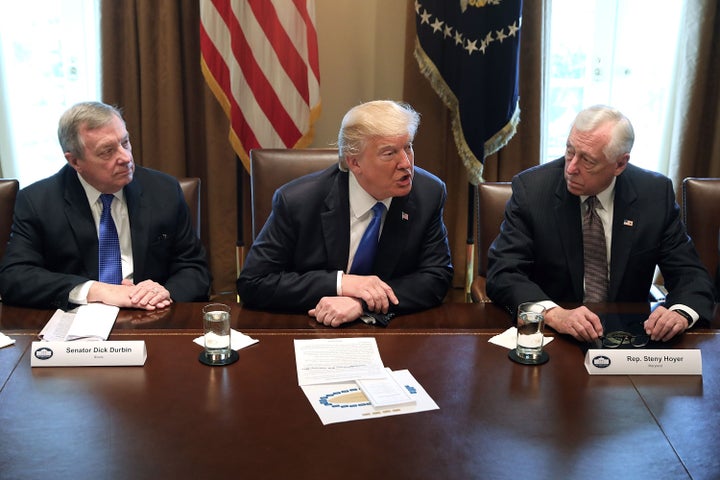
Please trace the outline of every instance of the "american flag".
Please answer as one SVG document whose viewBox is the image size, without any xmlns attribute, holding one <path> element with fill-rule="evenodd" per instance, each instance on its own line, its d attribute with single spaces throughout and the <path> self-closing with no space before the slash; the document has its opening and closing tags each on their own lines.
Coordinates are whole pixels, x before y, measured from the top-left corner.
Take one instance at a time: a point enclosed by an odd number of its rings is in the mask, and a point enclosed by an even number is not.
<svg viewBox="0 0 720 480">
<path fill-rule="evenodd" d="M 200 27 L 201 65 L 204 77 L 230 120 L 229 140 L 234 150 L 249 171 L 249 151 L 254 148 L 299 148 L 309 145 L 312 140 L 314 123 L 320 113 L 319 66 L 315 20 L 314 0 L 200 0 L 201 23 Z"/>
</svg>

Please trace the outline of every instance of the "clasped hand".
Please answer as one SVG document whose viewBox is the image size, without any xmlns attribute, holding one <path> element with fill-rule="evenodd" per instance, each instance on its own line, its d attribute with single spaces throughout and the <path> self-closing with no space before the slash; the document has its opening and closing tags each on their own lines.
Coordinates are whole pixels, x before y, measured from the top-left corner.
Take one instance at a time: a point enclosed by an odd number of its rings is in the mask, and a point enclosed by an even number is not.
<svg viewBox="0 0 720 480">
<path fill-rule="evenodd" d="M 603 335 L 603 328 L 599 317 L 585 306 L 583 306 L 570 310 L 559 307 L 554 307 L 545 314 L 546 324 L 560 333 L 570 334 L 578 340 L 586 342 L 593 342 Z M 644 323 L 644 329 L 653 341 L 667 341 L 687 329 L 687 320 L 681 315 L 662 306 L 657 306 Z"/>
<path fill-rule="evenodd" d="M 324 325 L 336 327 L 344 323 L 356 320 L 363 314 L 363 301 L 369 311 L 377 313 L 387 313 L 391 303 L 396 306 L 399 302 L 391 287 L 377 276 L 364 276 L 347 274 L 342 277 L 342 295 L 325 297 L 320 300 L 314 309 L 309 310 L 308 314 Z"/>
<path fill-rule="evenodd" d="M 131 280 L 123 280 L 122 285 L 116 285 L 99 282 L 94 282 L 88 293 L 88 302 L 99 302 L 124 308 L 135 308 L 149 310 L 153 310 L 165 308 L 172 304 L 169 291 L 158 283 L 151 280 L 145 280 L 137 284 L 133 284 Z"/>
</svg>

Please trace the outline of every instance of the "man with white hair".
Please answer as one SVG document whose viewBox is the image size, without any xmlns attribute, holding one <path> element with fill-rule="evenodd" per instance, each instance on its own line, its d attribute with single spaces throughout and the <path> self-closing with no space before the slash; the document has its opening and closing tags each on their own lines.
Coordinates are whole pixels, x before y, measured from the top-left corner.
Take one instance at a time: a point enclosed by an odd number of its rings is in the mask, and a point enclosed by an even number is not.
<svg viewBox="0 0 720 480">
<path fill-rule="evenodd" d="M 454 272 L 442 213 L 447 194 L 444 182 L 415 165 L 412 143 L 419 124 L 419 114 L 407 105 L 392 101 L 372 101 L 353 107 L 343 118 L 338 139 L 339 165 L 294 180 L 277 190 L 273 198 L 272 213 L 249 251 L 237 283 L 238 292 L 244 305 L 251 308 L 306 312 L 322 324 L 336 326 L 359 319 L 385 325 L 394 314 L 420 310 L 441 304 L 446 294 Z M 374 230 L 371 242 L 365 239 Z"/>
<path fill-rule="evenodd" d="M 616 109 L 599 105 L 582 110 L 577 116 L 568 137 L 564 158 L 526 170 L 512 178 L 512 196 L 507 205 L 501 232 L 489 249 L 487 291 L 493 301 L 513 311 L 521 302 L 544 303 L 546 324 L 561 333 L 569 334 L 579 340 L 593 343 L 604 334 L 600 318 L 585 305 L 570 309 L 558 306 L 557 302 L 593 304 L 611 302 L 647 302 L 656 267 L 660 267 L 668 293 L 665 303 L 652 311 L 642 327 L 653 341 L 666 341 L 683 332 L 700 318 L 711 319 L 713 311 L 713 285 L 682 223 L 672 184 L 668 177 L 628 164 L 635 133 L 629 120 Z M 596 242 L 586 241 L 597 231 Z"/>
</svg>

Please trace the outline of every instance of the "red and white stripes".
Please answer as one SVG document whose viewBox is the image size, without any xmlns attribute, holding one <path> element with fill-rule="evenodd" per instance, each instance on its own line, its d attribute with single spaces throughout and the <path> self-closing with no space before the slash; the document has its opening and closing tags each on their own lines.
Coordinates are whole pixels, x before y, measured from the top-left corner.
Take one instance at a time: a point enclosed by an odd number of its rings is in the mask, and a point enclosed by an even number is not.
<svg viewBox="0 0 720 480">
<path fill-rule="evenodd" d="M 200 0 L 201 23 L 200 28 L 201 59 L 202 71 L 209 86 L 222 105 L 231 123 L 230 140 L 235 151 L 248 168 L 248 152 L 253 148 L 289 148 L 307 146 L 312 139 L 312 127 L 320 112 L 319 79 L 319 67 L 316 31 L 314 21 L 314 0 Z"/>
</svg>

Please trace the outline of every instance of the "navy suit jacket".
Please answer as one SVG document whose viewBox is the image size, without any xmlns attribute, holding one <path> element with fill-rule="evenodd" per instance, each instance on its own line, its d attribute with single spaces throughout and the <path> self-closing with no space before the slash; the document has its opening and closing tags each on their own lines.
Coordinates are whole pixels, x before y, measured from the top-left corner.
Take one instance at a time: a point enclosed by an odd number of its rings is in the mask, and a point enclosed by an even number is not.
<svg viewBox="0 0 720 480">
<path fill-rule="evenodd" d="M 350 230 L 348 174 L 334 165 L 327 169 L 299 178 L 281 187 L 274 194 L 272 212 L 249 252 L 237 282 L 238 292 L 244 304 L 252 308 L 307 312 L 324 296 L 336 296 L 337 271 L 346 271 L 349 256 Z M 412 190 L 407 196 L 393 198 L 385 219 L 372 272 L 391 286 L 400 301 L 399 305 L 391 307 L 390 312 L 401 313 L 432 307 L 442 302 L 450 284 L 453 272 L 446 230 L 443 220 L 443 209 L 447 194 L 444 182 L 416 166 Z"/>
<path fill-rule="evenodd" d="M 17 195 L 11 236 L 0 270 L 0 294 L 4 303 L 41 308 L 55 308 L 68 309 L 68 293 L 77 285 L 98 278 L 98 235 L 86 194 L 74 169 L 66 164 L 57 174 L 22 189 Z M 130 224 L 134 269 L 133 280 L 136 284 L 145 279 L 152 279 L 167 288 L 173 301 L 184 302 L 208 300 L 211 278 L 204 248 L 193 230 L 187 205 L 177 180 L 167 174 L 136 166 L 133 179 L 124 189 Z"/>
<path fill-rule="evenodd" d="M 528 301 L 583 302 L 583 248 L 580 198 L 568 192 L 564 176 L 564 158 L 519 173 L 512 180 L 513 194 L 506 207 L 501 232 L 489 249 L 487 291 L 490 299 L 513 312 L 518 304 Z M 657 264 L 660 268 L 668 293 L 665 303 L 669 306 L 680 303 L 691 307 L 703 318 L 712 319 L 713 299 L 713 286 L 709 276 L 702 264 L 681 220 L 671 181 L 665 176 L 630 165 L 617 178 L 615 187 L 608 302 L 646 302 Z"/>
</svg>

